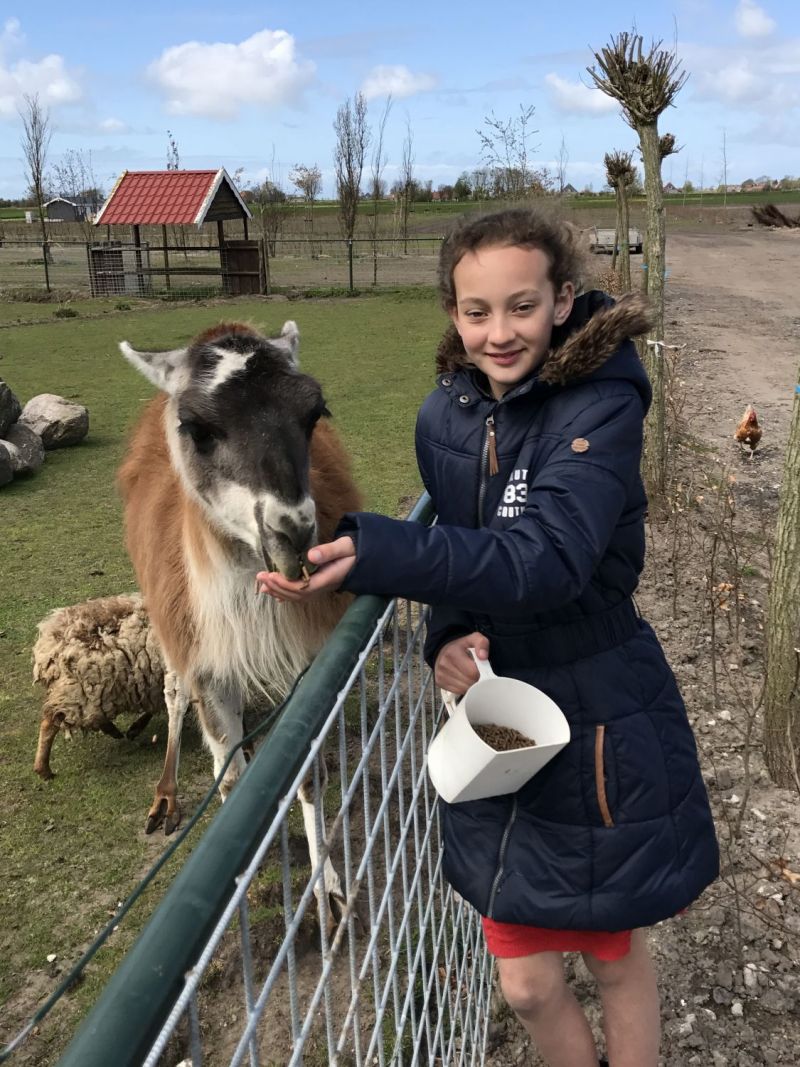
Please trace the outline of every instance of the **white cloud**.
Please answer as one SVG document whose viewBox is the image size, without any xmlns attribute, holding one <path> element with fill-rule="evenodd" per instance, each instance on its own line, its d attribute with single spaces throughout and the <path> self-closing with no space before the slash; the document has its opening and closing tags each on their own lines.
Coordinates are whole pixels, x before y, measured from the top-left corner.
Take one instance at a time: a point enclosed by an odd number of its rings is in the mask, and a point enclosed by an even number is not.
<svg viewBox="0 0 800 1067">
<path fill-rule="evenodd" d="M 550 91 L 551 98 L 556 108 L 563 112 L 596 114 L 614 112 L 618 107 L 617 102 L 598 89 L 588 86 L 581 82 L 571 82 L 554 73 L 548 73 L 545 77 L 545 81 Z"/>
<path fill-rule="evenodd" d="M 735 23 L 738 33 L 742 36 L 748 38 L 764 37 L 770 35 L 776 27 L 776 22 L 765 11 L 752 0 L 741 0 L 735 11 Z"/>
<path fill-rule="evenodd" d="M 6 20 L 0 33 L 0 51 L 4 51 L 10 48 L 19 47 L 24 40 L 24 35 L 22 34 L 20 21 L 13 17 Z"/>
<path fill-rule="evenodd" d="M 5 63 L 0 56 L 0 117 L 15 119 L 24 94 L 38 94 L 41 104 L 48 107 L 79 102 L 83 98 L 83 92 L 75 74 L 69 71 L 62 56 L 51 54 L 38 61 L 22 59 L 14 63 Z"/>
<path fill-rule="evenodd" d="M 167 97 L 167 106 L 172 113 L 201 115 L 222 120 L 236 117 L 242 105 L 274 106 L 284 104 L 299 104 L 315 73 L 315 64 L 296 55 L 295 39 L 284 30 L 263 30 L 238 44 L 189 42 L 166 49 L 148 68 L 148 75 Z"/>
<path fill-rule="evenodd" d="M 685 66 L 693 73 L 689 85 L 695 98 L 705 99 L 736 106 L 739 111 L 746 110 L 770 113 L 777 108 L 782 114 L 800 104 L 800 88 L 797 83 L 800 72 L 800 39 L 791 39 L 760 46 L 756 52 L 745 47 L 733 49 L 687 46 L 684 50 Z"/>
<path fill-rule="evenodd" d="M 98 122 L 98 128 L 101 133 L 108 133 L 113 134 L 130 132 L 130 128 L 127 123 L 119 119 L 113 117 L 109 117 Z"/>
<path fill-rule="evenodd" d="M 367 99 L 391 95 L 396 98 L 403 98 L 434 89 L 438 81 L 433 75 L 422 73 L 415 74 L 403 65 L 375 66 L 369 73 L 362 84 L 361 91 Z"/>
</svg>

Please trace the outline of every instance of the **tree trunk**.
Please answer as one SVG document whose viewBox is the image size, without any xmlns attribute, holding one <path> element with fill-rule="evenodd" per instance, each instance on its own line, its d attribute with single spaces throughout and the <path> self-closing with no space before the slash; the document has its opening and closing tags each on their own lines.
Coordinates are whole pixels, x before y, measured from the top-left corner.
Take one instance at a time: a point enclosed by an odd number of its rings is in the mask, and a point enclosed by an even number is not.
<svg viewBox="0 0 800 1067">
<path fill-rule="evenodd" d="M 631 288 L 630 255 L 629 240 L 629 207 L 627 197 L 627 191 L 623 182 L 619 189 L 620 219 L 619 229 L 620 261 L 620 275 L 623 292 L 629 292 Z"/>
<path fill-rule="evenodd" d="M 800 757 L 800 384 L 796 388 L 790 434 L 785 459 L 773 565 L 770 586 L 767 639 L 767 668 L 764 713 L 765 760 L 772 779 L 779 785 L 800 787 L 798 764 Z"/>
<path fill-rule="evenodd" d="M 623 194 L 619 183 L 615 188 L 616 213 L 615 234 L 614 243 L 612 253 L 611 270 L 616 272 L 619 252 L 622 222 L 622 213 L 621 198 Z"/>
<path fill-rule="evenodd" d="M 653 122 L 638 129 L 644 167 L 646 202 L 646 259 L 647 293 L 653 307 L 653 326 L 647 337 L 648 341 L 664 341 L 664 279 L 666 239 L 661 171 L 661 161 L 657 123 Z M 653 391 L 653 400 L 645 425 L 643 468 L 643 477 L 650 497 L 660 498 L 665 491 L 667 458 L 665 376 L 663 355 L 660 346 L 645 344 L 643 358 Z"/>
</svg>

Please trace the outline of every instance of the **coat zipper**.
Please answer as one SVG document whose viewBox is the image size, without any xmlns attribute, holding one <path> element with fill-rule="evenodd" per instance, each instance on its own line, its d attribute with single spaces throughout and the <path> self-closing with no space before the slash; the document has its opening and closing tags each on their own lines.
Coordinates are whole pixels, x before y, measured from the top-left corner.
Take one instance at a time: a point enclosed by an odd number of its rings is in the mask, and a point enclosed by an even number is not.
<svg viewBox="0 0 800 1067">
<path fill-rule="evenodd" d="M 496 456 L 496 442 L 494 412 L 497 408 L 493 408 L 492 412 L 485 420 L 485 434 L 481 453 L 479 489 L 478 496 L 478 514 L 477 519 L 479 527 L 483 526 L 483 507 L 489 474 L 490 444 L 494 443 Z"/>
<path fill-rule="evenodd" d="M 498 866 L 496 874 L 492 883 L 487 913 L 487 918 L 493 918 L 494 901 L 503 872 L 503 865 L 508 841 L 512 827 L 516 817 L 518 803 L 516 795 L 513 801 L 511 814 L 505 828 L 501 842 L 498 859 Z"/>
</svg>

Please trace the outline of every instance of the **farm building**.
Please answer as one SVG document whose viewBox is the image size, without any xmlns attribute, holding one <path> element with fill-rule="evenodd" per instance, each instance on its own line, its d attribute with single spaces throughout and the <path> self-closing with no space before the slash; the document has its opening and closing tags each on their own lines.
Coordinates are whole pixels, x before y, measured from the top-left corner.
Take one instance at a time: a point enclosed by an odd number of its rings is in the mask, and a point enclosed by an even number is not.
<svg viewBox="0 0 800 1067">
<path fill-rule="evenodd" d="M 95 219 L 96 226 L 130 226 L 132 240 L 130 248 L 136 265 L 132 271 L 124 263 L 124 256 L 119 247 L 97 246 L 93 248 L 93 292 L 148 291 L 153 274 L 163 274 L 167 290 L 171 285 L 170 278 L 177 274 L 217 273 L 223 277 L 223 289 L 231 295 L 263 292 L 263 268 L 260 258 L 259 242 L 248 240 L 248 222 L 253 216 L 225 169 L 215 170 L 124 171 Z M 167 227 L 201 226 L 208 222 L 217 222 L 217 246 L 202 251 L 219 250 L 220 267 L 187 268 L 170 264 L 170 248 Z M 143 226 L 161 228 L 161 246 L 143 246 L 141 232 Z M 225 220 L 241 220 L 245 240 L 226 239 L 224 224 Z M 149 261 L 149 251 L 161 253 L 164 267 L 153 267 Z M 119 289 L 120 280 L 112 275 L 125 274 L 123 289 Z"/>
<path fill-rule="evenodd" d="M 86 217 L 82 206 L 75 202 L 59 196 L 51 199 L 44 204 L 45 216 L 48 221 L 76 222 L 81 221 Z"/>
</svg>

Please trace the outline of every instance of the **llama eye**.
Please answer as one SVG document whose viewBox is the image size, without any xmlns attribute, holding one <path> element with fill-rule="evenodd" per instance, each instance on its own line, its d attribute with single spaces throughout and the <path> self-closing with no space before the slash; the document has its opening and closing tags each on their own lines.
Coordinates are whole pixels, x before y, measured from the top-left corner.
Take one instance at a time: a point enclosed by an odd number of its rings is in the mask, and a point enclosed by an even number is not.
<svg viewBox="0 0 800 1067">
<path fill-rule="evenodd" d="M 180 434 L 191 437 L 193 443 L 200 454 L 208 454 L 213 448 L 216 442 L 216 436 L 213 428 L 206 424 L 190 420 L 184 420 L 180 422 L 178 430 Z"/>
</svg>

